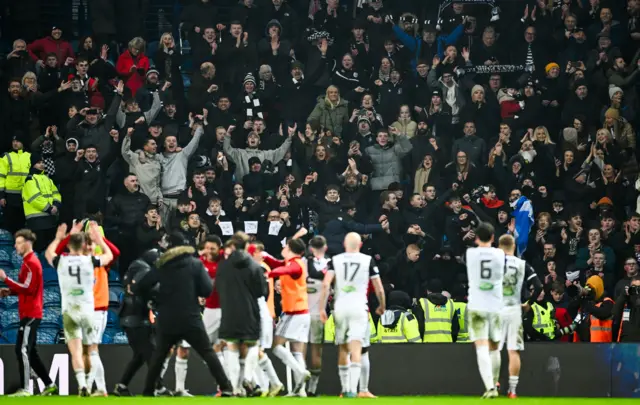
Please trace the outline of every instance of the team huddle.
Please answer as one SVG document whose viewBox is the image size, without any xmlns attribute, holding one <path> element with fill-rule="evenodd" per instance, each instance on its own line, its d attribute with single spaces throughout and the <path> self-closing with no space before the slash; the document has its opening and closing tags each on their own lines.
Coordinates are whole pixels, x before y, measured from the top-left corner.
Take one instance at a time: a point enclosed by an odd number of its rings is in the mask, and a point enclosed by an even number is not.
<svg viewBox="0 0 640 405">
<path fill-rule="evenodd" d="M 345 252 L 328 259 L 326 241 L 321 235 L 311 238 L 308 248 L 300 238 L 307 232 L 303 229 L 284 245 L 281 261 L 268 254 L 260 242 L 249 243 L 247 235 L 238 232 L 225 243 L 213 235 L 205 242 L 200 259 L 214 287 L 210 296 L 201 298 L 205 306 L 201 323 L 228 380 L 229 389 L 220 392 L 225 396 L 277 396 L 285 389 L 264 349 L 271 349 L 271 353 L 292 371 L 294 384 L 289 396 L 316 396 L 322 365 L 322 345 L 325 341 L 325 323 L 330 322 L 335 332 L 335 344 L 339 346 L 338 371 L 344 397 L 375 397 L 368 389 L 370 366 L 368 351 L 372 330 L 368 299 L 371 288 L 378 300 L 377 315 L 385 312 L 385 292 L 373 257 L 360 253 L 362 242 L 357 233 L 347 234 L 344 241 Z M 529 303 L 522 304 L 523 288 L 526 281 L 535 300 L 542 287 L 533 269 L 515 255 L 515 241 L 511 235 L 503 235 L 498 242 L 498 248 L 493 248 L 494 229 L 484 222 L 475 230 L 477 247 L 466 250 L 466 261 L 469 285 L 468 298 L 468 320 L 470 339 L 475 342 L 479 372 L 486 389 L 485 398 L 497 397 L 500 366 L 500 350 L 506 345 L 509 355 L 509 397 L 515 398 L 520 368 L 519 351 L 524 349 L 522 311 Z M 107 396 L 104 374 L 97 348 L 106 327 L 106 315 L 97 301 L 102 294 L 104 274 L 114 259 L 115 247 L 103 238 L 97 224 L 77 224 L 68 236 L 64 225 L 60 227 L 54 241 L 46 251 L 46 259 L 57 269 L 60 285 L 64 332 L 81 396 Z M 182 341 L 177 344 L 175 396 L 191 396 L 185 388 L 189 343 Z M 275 309 L 274 292 L 279 291 L 282 311 L 274 330 Z M 306 363 L 308 343 L 310 348 L 310 367 Z M 327 313 L 330 298 L 333 309 L 330 317 Z M 167 370 L 166 359 L 161 376 Z M 125 387 L 116 387 L 116 395 Z M 95 381 L 97 389 L 91 394 Z"/>
<path fill-rule="evenodd" d="M 479 371 L 486 390 L 483 398 L 496 398 L 498 394 L 501 361 L 500 352 L 505 344 L 509 354 L 509 379 L 508 396 L 516 399 L 516 390 L 519 378 L 520 366 L 519 351 L 524 350 L 524 341 L 522 319 L 522 308 L 530 303 L 522 304 L 523 287 L 525 280 L 532 289 L 531 300 L 535 300 L 543 287 L 535 272 L 525 261 L 515 257 L 515 240 L 510 234 L 499 237 L 498 248 L 491 247 L 494 240 L 494 228 L 490 225 L 482 222 L 475 231 L 477 247 L 468 249 L 466 253 L 466 261 L 469 286 L 468 297 L 469 337 L 475 344 Z"/>
</svg>

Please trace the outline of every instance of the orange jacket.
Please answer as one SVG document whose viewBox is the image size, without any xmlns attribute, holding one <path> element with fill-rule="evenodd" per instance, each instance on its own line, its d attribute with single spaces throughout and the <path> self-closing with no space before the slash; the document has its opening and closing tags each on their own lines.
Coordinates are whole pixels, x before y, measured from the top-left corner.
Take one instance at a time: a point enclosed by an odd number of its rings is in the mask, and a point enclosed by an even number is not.
<svg viewBox="0 0 640 405">
<path fill-rule="evenodd" d="M 299 257 L 294 257 L 286 262 L 285 266 L 277 268 L 269 273 L 269 278 L 279 277 L 281 285 L 282 309 L 285 314 L 297 314 L 308 313 L 309 310 L 306 279 L 307 273 L 305 265 Z"/>
</svg>

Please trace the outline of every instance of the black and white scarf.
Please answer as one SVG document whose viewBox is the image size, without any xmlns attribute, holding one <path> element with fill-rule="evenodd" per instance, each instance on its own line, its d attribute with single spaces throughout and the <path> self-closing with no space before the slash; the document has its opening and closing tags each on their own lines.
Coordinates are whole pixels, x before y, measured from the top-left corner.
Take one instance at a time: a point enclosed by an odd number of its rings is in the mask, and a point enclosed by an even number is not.
<svg viewBox="0 0 640 405">
<path fill-rule="evenodd" d="M 455 69 L 455 73 L 459 76 L 466 74 L 489 74 L 506 73 L 529 72 L 529 73 L 533 72 L 533 65 L 480 65 L 476 66 L 466 66 L 463 68 L 459 68 Z"/>
</svg>

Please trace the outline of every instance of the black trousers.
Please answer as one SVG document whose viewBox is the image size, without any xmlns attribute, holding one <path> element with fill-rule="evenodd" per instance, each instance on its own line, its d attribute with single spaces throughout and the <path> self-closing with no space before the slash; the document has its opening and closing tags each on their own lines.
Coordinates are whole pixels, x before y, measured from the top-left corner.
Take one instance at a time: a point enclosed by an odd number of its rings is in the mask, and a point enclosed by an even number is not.
<svg viewBox="0 0 640 405">
<path fill-rule="evenodd" d="M 133 352 L 133 356 L 127 365 L 120 381 L 120 384 L 128 386 L 135 375 L 144 364 L 146 363 L 149 368 L 150 362 L 155 345 L 153 338 L 152 328 L 148 326 L 143 326 L 141 327 L 131 328 L 125 327 L 124 330 L 127 336 L 129 344 Z"/>
<path fill-rule="evenodd" d="M 29 318 L 24 318 L 20 320 L 20 325 L 15 348 L 16 357 L 17 356 L 21 388 L 28 390 L 30 377 L 32 369 L 39 378 L 48 386 L 52 384 L 52 382 L 36 348 L 37 332 L 41 319 Z"/>
<path fill-rule="evenodd" d="M 222 391 L 232 391 L 232 387 L 230 382 L 226 375 L 222 366 L 214 352 L 211 343 L 201 320 L 191 325 L 183 325 L 179 326 L 168 322 L 165 327 L 158 326 L 156 337 L 157 348 L 153 353 L 146 380 L 143 395 L 148 396 L 153 396 L 154 392 L 154 385 L 161 373 L 164 362 L 172 347 L 176 345 L 180 340 L 184 340 L 190 344 L 192 349 L 197 352 L 207 365 L 212 375 Z"/>
</svg>

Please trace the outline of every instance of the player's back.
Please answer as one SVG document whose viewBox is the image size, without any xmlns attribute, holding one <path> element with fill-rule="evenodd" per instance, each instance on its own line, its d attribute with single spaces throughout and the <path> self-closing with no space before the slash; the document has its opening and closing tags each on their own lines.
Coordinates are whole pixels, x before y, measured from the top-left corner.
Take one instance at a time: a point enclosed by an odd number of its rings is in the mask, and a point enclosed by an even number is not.
<svg viewBox="0 0 640 405">
<path fill-rule="evenodd" d="M 335 292 L 336 300 L 334 306 L 334 310 L 341 310 L 352 309 L 355 311 L 365 311 L 367 307 L 367 294 L 369 281 L 372 276 L 372 269 L 375 268 L 375 275 L 377 272 L 372 257 L 362 253 L 350 253 L 346 252 L 332 257 L 331 262 L 331 267 L 335 274 Z"/>
<path fill-rule="evenodd" d="M 310 313 L 315 316 L 319 316 L 320 308 L 320 302 L 323 280 L 310 277 L 307 277 L 307 289 L 309 309 Z M 330 260 L 331 259 L 325 257 L 320 259 L 313 257 L 312 263 L 309 263 L 308 258 L 302 258 L 308 269 L 312 266 L 317 270 L 325 271 Z"/>
<path fill-rule="evenodd" d="M 469 310 L 493 313 L 500 312 L 503 306 L 503 280 L 505 265 L 505 253 L 500 249 L 489 247 L 478 247 L 476 248 L 469 248 L 466 252 L 466 261 L 469 286 L 468 307 Z"/>
<path fill-rule="evenodd" d="M 521 307 L 521 293 L 526 271 L 526 261 L 511 255 L 507 255 L 505 259 L 505 271 L 503 281 L 503 302 L 506 307 Z"/>
<path fill-rule="evenodd" d="M 56 257 L 57 261 L 56 265 L 61 293 L 61 302 L 63 312 L 68 311 L 94 311 L 94 293 L 93 289 L 95 280 L 94 272 L 94 268 L 100 266 L 99 260 L 91 256 L 78 256 L 67 255 Z"/>
</svg>

